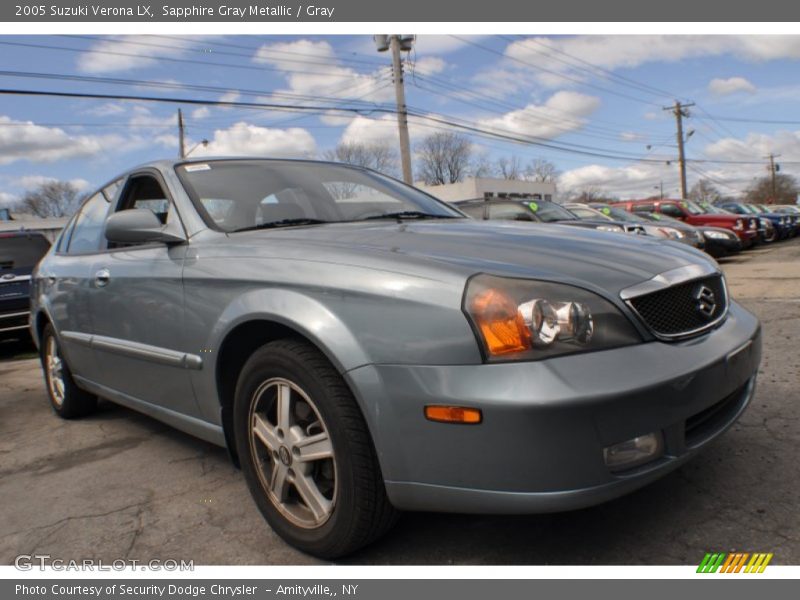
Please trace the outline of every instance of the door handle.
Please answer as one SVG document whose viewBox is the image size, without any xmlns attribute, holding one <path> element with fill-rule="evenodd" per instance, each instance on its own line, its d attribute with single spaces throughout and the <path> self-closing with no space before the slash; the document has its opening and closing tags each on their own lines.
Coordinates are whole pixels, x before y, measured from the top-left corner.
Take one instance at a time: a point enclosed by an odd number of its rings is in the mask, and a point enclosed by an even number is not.
<svg viewBox="0 0 800 600">
<path fill-rule="evenodd" d="M 96 287 L 105 287 L 109 283 L 110 279 L 110 272 L 107 268 L 103 268 L 95 273 L 95 283 Z"/>
</svg>

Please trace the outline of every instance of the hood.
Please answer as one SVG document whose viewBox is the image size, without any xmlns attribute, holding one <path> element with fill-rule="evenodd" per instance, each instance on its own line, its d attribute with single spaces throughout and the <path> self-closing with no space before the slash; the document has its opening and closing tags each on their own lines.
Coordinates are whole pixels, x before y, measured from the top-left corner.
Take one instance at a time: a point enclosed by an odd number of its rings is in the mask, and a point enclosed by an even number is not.
<svg viewBox="0 0 800 600">
<path fill-rule="evenodd" d="M 560 225 L 496 221 L 490 222 L 459 219 L 411 222 L 379 222 L 337 223 L 318 226 L 263 230 L 229 235 L 236 246 L 246 245 L 250 252 L 261 243 L 270 248 L 269 254 L 274 257 L 278 251 L 284 256 L 328 263 L 352 264 L 418 275 L 420 263 L 451 275 L 469 276 L 479 273 L 557 281 L 608 292 L 616 296 L 621 289 L 648 279 L 662 272 L 694 263 L 710 261 L 705 255 L 682 244 L 656 240 L 651 238 Z"/>
</svg>

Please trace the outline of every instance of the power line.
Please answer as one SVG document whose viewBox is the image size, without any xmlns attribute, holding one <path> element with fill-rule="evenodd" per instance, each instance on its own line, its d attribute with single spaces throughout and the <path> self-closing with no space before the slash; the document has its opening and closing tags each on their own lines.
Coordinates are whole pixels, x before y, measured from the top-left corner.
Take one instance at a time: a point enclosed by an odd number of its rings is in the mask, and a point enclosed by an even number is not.
<svg viewBox="0 0 800 600">
<path fill-rule="evenodd" d="M 264 71 L 316 75 L 331 75 L 330 71 L 313 71 L 289 69 L 259 65 L 247 65 L 232 63 L 224 63 L 173 57 L 157 56 L 144 56 L 140 54 L 120 52 L 107 50 L 99 52 L 108 55 L 158 61 L 163 61 L 181 64 L 193 64 L 208 67 L 221 67 L 263 72 Z M 92 51 L 85 48 L 77 48 L 65 46 L 58 46 L 18 42 L 0 41 L 0 45 L 72 52 L 84 53 Z"/>
<path fill-rule="evenodd" d="M 164 44 L 135 40 L 86 35 L 64 34 L 60 36 L 69 39 L 75 38 L 99 41 L 104 43 L 113 44 L 131 45 L 141 47 L 148 47 L 172 50 L 177 49 L 196 53 L 245 58 L 252 60 L 256 58 L 253 54 L 247 54 L 238 52 L 220 51 L 211 51 L 201 48 L 186 47 Z M 322 57 L 304 54 L 304 56 L 321 60 L 311 60 L 292 58 L 285 58 L 273 59 L 277 61 L 324 66 L 340 66 L 344 68 L 354 69 L 354 67 L 343 65 L 336 59 L 326 60 Z M 85 52 L 94 53 L 104 53 L 107 51 L 89 47 Z M 262 48 L 247 48 L 257 53 L 261 52 Z M 193 44 L 199 44 L 200 42 L 188 41 Z M 263 52 L 273 52 L 269 49 Z M 374 64 L 370 66 L 380 66 Z"/>
<path fill-rule="evenodd" d="M 522 60 L 516 57 L 507 55 L 494 49 L 455 35 L 451 35 L 453 38 L 493 54 L 524 65 L 572 82 L 584 87 L 589 87 L 595 89 L 630 100 L 644 104 L 654 106 L 659 106 L 657 103 L 606 88 L 560 72 L 552 70 L 537 64 Z"/>
<path fill-rule="evenodd" d="M 512 43 L 517 42 L 523 45 L 530 43 L 534 43 L 550 51 L 546 56 L 551 59 L 591 75 L 597 75 L 598 73 L 605 78 L 617 80 L 618 84 L 659 97 L 663 97 L 674 98 L 675 94 L 635 80 L 631 78 L 624 76 L 580 58 L 563 50 L 547 44 L 539 40 L 519 37 L 520 39 L 515 41 L 506 36 L 497 36 Z M 553 51 L 570 59 L 575 62 L 572 62 L 552 56 Z M 573 63 L 577 62 L 586 67 L 584 67 Z"/>
<path fill-rule="evenodd" d="M 0 70 L 0 77 L 13 77 L 35 79 L 72 81 L 103 84 L 158 88 L 176 90 L 201 91 L 224 94 L 234 92 L 247 96 L 270 96 L 282 98 L 301 100 L 324 100 L 338 102 L 348 102 L 361 103 L 371 106 L 377 106 L 377 103 L 358 99 L 334 97 L 322 95 L 308 95 L 262 90 L 235 88 L 208 85 L 119 78 L 20 71 L 14 71 Z M 388 77 L 388 72 L 370 82 L 376 84 Z M 350 85 L 351 90 L 362 86 L 366 81 L 354 86 Z"/>
</svg>

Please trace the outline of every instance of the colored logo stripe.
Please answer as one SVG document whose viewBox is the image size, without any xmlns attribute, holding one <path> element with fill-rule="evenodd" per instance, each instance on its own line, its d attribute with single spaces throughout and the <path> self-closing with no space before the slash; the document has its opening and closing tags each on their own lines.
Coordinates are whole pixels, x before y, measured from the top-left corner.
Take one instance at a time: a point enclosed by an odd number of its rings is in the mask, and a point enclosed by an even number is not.
<svg viewBox="0 0 800 600">
<path fill-rule="evenodd" d="M 706 553 L 703 559 L 696 570 L 697 573 L 726 573 L 762 573 L 773 558 L 773 553 L 732 553 L 728 554 L 724 553 Z"/>
</svg>

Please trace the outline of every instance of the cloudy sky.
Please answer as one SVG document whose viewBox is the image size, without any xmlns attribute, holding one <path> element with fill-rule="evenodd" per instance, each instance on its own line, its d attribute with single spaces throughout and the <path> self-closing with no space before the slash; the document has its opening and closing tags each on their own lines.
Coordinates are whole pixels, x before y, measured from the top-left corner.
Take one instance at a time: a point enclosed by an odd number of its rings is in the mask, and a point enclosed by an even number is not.
<svg viewBox="0 0 800 600">
<path fill-rule="evenodd" d="M 663 183 L 665 195 L 678 193 L 674 117 L 662 108 L 676 100 L 695 103 L 686 122 L 689 185 L 706 176 L 725 193 L 736 194 L 766 172 L 764 156 L 774 151 L 783 171 L 800 177 L 800 36 L 504 36 L 420 36 L 407 59 L 407 103 L 416 116 L 411 119 L 412 145 L 429 133 L 457 126 L 471 137 L 476 152 L 490 158 L 517 156 L 523 163 L 540 157 L 554 162 L 561 172 L 560 190 L 597 187 L 621 197 L 647 196 Z M 396 117 L 379 111 L 394 106 L 389 55 L 377 53 L 368 36 L 241 36 L 179 38 L 174 36 L 0 36 L 2 88 L 254 102 L 316 108 L 302 113 L 277 109 L 183 105 L 189 149 L 205 138 L 209 147 L 196 147 L 192 155 L 318 156 L 341 141 L 397 143 Z M 0 206 L 47 179 L 69 180 L 88 191 L 137 163 L 177 155 L 176 104 L 133 101 L 0 95 Z"/>
</svg>

